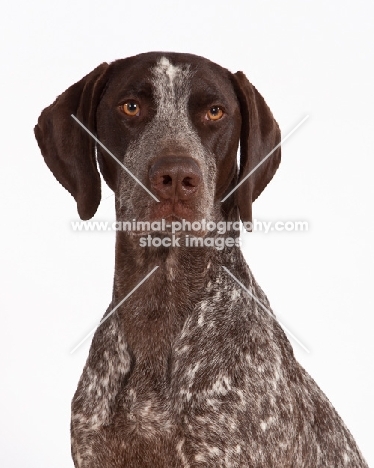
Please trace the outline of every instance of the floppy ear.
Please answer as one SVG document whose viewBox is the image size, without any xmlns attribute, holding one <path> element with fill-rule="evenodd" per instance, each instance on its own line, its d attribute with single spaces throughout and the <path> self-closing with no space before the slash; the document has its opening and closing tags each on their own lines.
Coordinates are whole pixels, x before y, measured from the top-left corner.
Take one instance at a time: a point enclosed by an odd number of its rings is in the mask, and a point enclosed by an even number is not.
<svg viewBox="0 0 374 468">
<path fill-rule="evenodd" d="M 274 149 L 281 139 L 279 127 L 263 98 L 242 72 L 238 72 L 232 75 L 234 88 L 240 105 L 242 120 L 242 124 L 240 140 L 240 162 L 238 184 Z M 242 222 L 252 222 L 252 204 L 262 192 L 274 175 L 280 163 L 281 157 L 281 151 L 280 146 L 244 181 L 236 191 L 236 200 Z"/>
<path fill-rule="evenodd" d="M 107 63 L 103 63 L 82 79 L 59 96 L 53 104 L 43 110 L 34 129 L 36 138 L 45 161 L 49 168 L 60 183 L 76 199 L 79 216 L 84 220 L 89 219 L 95 214 L 101 199 L 101 183 L 95 157 L 95 142 L 79 125 L 70 115 L 74 114 L 91 132 L 95 133 L 96 121 L 96 109 L 100 99 L 102 91 L 106 83 L 106 72 L 109 66 Z"/>
</svg>

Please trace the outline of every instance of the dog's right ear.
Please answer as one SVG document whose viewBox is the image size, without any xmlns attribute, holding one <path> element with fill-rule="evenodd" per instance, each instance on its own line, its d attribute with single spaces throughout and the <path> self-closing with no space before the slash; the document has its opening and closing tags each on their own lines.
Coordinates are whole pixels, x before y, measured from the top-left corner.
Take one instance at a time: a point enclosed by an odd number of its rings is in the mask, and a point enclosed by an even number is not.
<svg viewBox="0 0 374 468">
<path fill-rule="evenodd" d="M 34 129 L 36 138 L 45 161 L 47 165 L 61 185 L 76 199 L 79 216 L 85 220 L 90 219 L 95 213 L 101 200 L 101 184 L 95 156 L 95 141 L 79 125 L 70 115 L 75 115 L 79 121 L 95 134 L 96 124 L 96 110 L 103 90 L 107 81 L 107 72 L 109 67 L 108 63 L 103 63 L 78 82 L 73 85 L 57 98 L 53 104 L 43 110 Z"/>
</svg>

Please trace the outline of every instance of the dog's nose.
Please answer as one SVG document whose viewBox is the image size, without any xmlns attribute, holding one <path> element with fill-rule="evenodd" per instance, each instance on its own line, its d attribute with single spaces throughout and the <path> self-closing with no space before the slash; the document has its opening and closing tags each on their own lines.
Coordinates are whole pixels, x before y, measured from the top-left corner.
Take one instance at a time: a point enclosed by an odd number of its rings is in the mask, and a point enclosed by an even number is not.
<svg viewBox="0 0 374 468">
<path fill-rule="evenodd" d="M 197 191 L 202 180 L 202 174 L 199 166 L 192 158 L 188 157 L 166 156 L 157 159 L 149 169 L 149 178 L 152 188 L 156 195 L 163 199 L 184 200 L 190 199 Z"/>
</svg>

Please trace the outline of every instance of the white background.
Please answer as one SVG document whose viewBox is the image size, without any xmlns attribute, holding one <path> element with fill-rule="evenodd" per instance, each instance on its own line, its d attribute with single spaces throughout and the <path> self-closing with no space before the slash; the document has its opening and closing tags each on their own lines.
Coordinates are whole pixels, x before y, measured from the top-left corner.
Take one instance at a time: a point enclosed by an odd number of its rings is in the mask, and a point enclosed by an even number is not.
<svg viewBox="0 0 374 468">
<path fill-rule="evenodd" d="M 254 206 L 255 218 L 267 220 L 306 220 L 311 224 L 308 233 L 249 234 L 244 238 L 245 257 L 281 321 L 312 351 L 309 355 L 293 342 L 296 357 L 324 390 L 352 432 L 369 464 L 374 464 L 373 432 L 373 294 L 373 116 L 374 10 L 371 1 L 263 1 L 115 2 L 110 1 L 54 2 L 37 0 L 3 4 L 1 19 L 1 240 L 1 336 L 0 465 L 5 468 L 71 468 L 69 432 L 70 402 L 87 355 L 88 341 L 72 356 L 68 352 L 96 325 L 110 301 L 114 260 L 114 233 L 72 233 L 69 222 L 77 219 L 75 203 L 45 166 L 32 132 L 41 110 L 52 102 L 55 97 L 100 63 L 151 50 L 182 51 L 205 56 L 234 71 L 243 70 L 265 97 L 285 135 L 307 114 L 311 116 L 283 146 L 283 161 L 277 175 Z M 103 200 L 95 219 L 107 219 L 113 216 L 113 196 Z M 104 188 L 103 197 L 110 195 L 109 188 Z"/>
</svg>

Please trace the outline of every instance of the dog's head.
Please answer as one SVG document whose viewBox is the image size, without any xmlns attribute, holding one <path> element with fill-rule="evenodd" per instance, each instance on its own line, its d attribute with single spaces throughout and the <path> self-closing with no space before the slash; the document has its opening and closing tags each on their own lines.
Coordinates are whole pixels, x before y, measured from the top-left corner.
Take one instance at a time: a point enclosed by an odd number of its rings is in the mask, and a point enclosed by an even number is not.
<svg viewBox="0 0 374 468">
<path fill-rule="evenodd" d="M 103 177 L 116 195 L 116 209 L 119 220 L 157 221 L 161 219 L 214 220 L 238 219 L 238 208 L 242 221 L 252 221 L 252 204 L 272 178 L 280 162 L 280 149 L 276 150 L 266 161 L 259 165 L 262 160 L 280 141 L 279 128 L 263 98 L 242 72 L 234 74 L 202 57 L 186 54 L 152 52 L 101 65 L 68 89 L 50 106 L 43 111 L 35 128 L 35 133 L 45 161 L 57 179 L 75 198 L 81 219 L 89 219 L 94 215 L 100 202 L 101 190 L 95 152 L 95 140 L 72 118 L 72 114 L 95 135 L 101 144 L 112 153 L 111 155 L 98 143 L 97 148 L 97 160 Z M 258 165 L 257 169 L 222 203 L 222 199 Z M 237 153 L 239 142 L 241 152 L 239 169 L 237 165 Z"/>
</svg>

